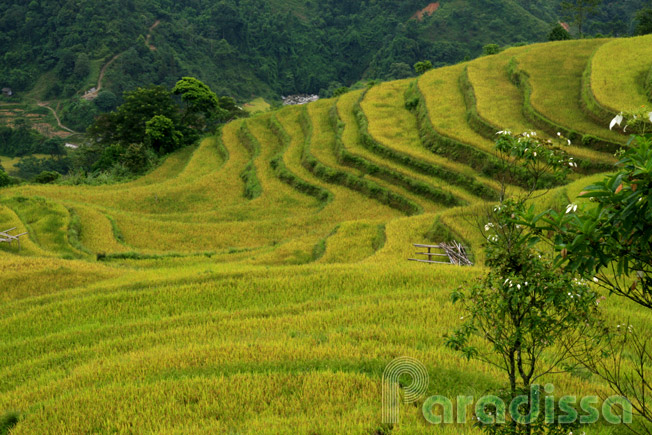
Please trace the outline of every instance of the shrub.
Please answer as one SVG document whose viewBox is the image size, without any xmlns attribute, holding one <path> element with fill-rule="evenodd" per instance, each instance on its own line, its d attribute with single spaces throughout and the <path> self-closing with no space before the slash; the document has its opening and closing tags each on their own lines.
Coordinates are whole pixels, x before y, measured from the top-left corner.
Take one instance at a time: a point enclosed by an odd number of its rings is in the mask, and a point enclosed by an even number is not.
<svg viewBox="0 0 652 435">
<path fill-rule="evenodd" d="M 0 187 L 4 187 L 9 186 L 12 184 L 12 178 L 5 172 L 1 170 L 0 171 Z"/>
<path fill-rule="evenodd" d="M 492 55 L 497 54 L 501 51 L 501 47 L 497 44 L 488 44 L 484 46 L 483 47 L 483 55 Z"/>
<path fill-rule="evenodd" d="M 569 32 L 558 22 L 552 29 L 548 35 L 548 41 L 570 40 L 571 36 Z"/>
<path fill-rule="evenodd" d="M 57 180 L 60 176 L 61 175 L 57 172 L 53 171 L 43 171 L 35 177 L 33 181 L 40 184 L 48 184 L 52 183 Z"/>
</svg>

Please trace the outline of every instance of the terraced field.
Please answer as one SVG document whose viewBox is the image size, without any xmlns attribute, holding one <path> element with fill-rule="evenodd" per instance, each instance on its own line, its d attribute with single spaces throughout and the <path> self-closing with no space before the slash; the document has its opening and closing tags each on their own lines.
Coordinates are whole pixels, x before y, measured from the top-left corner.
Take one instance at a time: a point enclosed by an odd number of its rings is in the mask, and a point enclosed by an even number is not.
<svg viewBox="0 0 652 435">
<path fill-rule="evenodd" d="M 430 371 L 430 394 L 478 396 L 498 386 L 500 374 L 487 365 L 462 359 L 443 348 L 444 336 L 460 318 L 449 302 L 450 291 L 484 273 L 482 240 L 475 223 L 485 207 L 498 199 L 501 172 L 492 146 L 496 130 L 534 130 L 546 137 L 561 131 L 574 142 L 567 150 L 583 163 L 570 185 L 557 187 L 540 200 L 541 204 L 572 200 L 600 172 L 608 171 L 615 161 L 613 154 L 628 138 L 608 129 L 602 120 L 607 114 L 648 104 L 638 73 L 649 68 L 649 37 L 621 40 L 570 41 L 513 48 L 499 54 L 432 71 L 414 80 L 393 81 L 300 107 L 290 107 L 229 123 L 217 135 L 172 155 L 155 171 L 131 183 L 104 186 L 25 185 L 0 190 L 0 230 L 13 227 L 27 233 L 19 252 L 16 245 L 0 244 L 0 412 L 16 410 L 23 414 L 12 433 L 387 433 L 381 422 L 381 377 L 386 364 L 403 354 L 421 360 Z M 439 242 L 452 237 L 467 245 L 477 266 L 463 269 L 407 262 L 415 253 L 412 243 Z M 432 432 L 417 406 L 404 406 L 394 433 Z M 598 393 L 605 387 L 594 381 L 565 375 L 553 378 L 558 392 Z M 650 318 L 619 300 L 608 300 L 608 317 L 619 318 L 626 310 L 632 324 L 649 325 Z M 448 427 L 442 433 L 474 432 L 472 428 Z M 515 176 L 509 189 L 518 193 L 522 180 Z M 594 433 L 618 433 L 618 428 L 598 427 Z"/>
</svg>

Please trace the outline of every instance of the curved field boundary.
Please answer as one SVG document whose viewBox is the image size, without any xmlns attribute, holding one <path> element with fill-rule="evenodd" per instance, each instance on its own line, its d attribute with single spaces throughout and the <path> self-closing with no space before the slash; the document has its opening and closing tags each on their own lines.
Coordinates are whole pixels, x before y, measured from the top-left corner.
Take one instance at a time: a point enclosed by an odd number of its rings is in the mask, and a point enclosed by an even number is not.
<svg viewBox="0 0 652 435">
<path fill-rule="evenodd" d="M 467 108 L 467 112 L 469 124 L 472 128 L 480 134 L 490 139 L 494 139 L 498 131 L 502 130 L 502 128 L 493 124 L 479 113 L 477 104 L 477 99 L 474 87 L 470 79 L 467 65 L 460 76 L 460 89 L 464 95 Z M 608 163 L 596 162 L 581 158 L 575 156 L 575 160 L 578 165 L 578 169 L 583 173 L 591 173 L 608 171 L 612 168 L 612 164 Z M 524 114 L 527 111 L 523 110 Z"/>
<path fill-rule="evenodd" d="M 591 80 L 593 67 L 592 66 L 593 60 L 600 47 L 597 47 L 588 60 L 586 67 L 582 76 L 581 97 L 580 101 L 583 111 L 594 120 L 598 123 L 604 125 L 608 125 L 613 118 L 617 115 L 617 113 L 609 110 L 598 102 L 593 91 Z"/>
<path fill-rule="evenodd" d="M 81 231 L 79 236 L 81 244 L 94 253 L 123 252 L 127 250 L 126 246 L 118 241 L 114 236 L 115 231 L 108 217 L 96 209 L 91 207 L 76 204 L 72 206 L 81 220 Z"/>
<path fill-rule="evenodd" d="M 480 172 L 488 176 L 496 176 L 503 173 L 503 163 L 495 156 L 437 132 L 432 123 L 425 97 L 417 82 L 416 86 L 412 87 L 412 92 L 416 95 L 417 103 L 414 108 L 417 118 L 420 135 L 423 144 L 435 154 L 439 154 L 451 159 L 463 162 Z M 507 181 L 521 187 L 528 187 L 528 175 L 524 169 L 518 167 L 513 170 L 513 178 Z M 551 183 L 555 180 L 550 177 L 544 177 L 543 181 Z"/>
<path fill-rule="evenodd" d="M 237 137 L 240 142 L 247 150 L 250 154 L 251 158 L 241 173 L 240 176 L 244 183 L 244 197 L 250 200 L 252 200 L 260 196 L 263 190 L 259 179 L 258 178 L 254 160 L 260 155 L 260 145 L 255 137 L 249 132 L 246 121 L 243 121 L 237 133 Z"/>
<path fill-rule="evenodd" d="M 373 221 L 348 221 L 337 225 L 334 231 L 324 240 L 323 251 L 317 262 L 326 264 L 341 263 L 347 264 L 360 262 L 376 253 L 384 243 L 385 238 L 384 229 L 384 225 Z"/>
<path fill-rule="evenodd" d="M 80 250 L 72 244 L 69 238 L 69 230 L 71 222 L 71 215 L 68 209 L 57 202 L 51 201 L 41 197 L 27 198 L 19 196 L 2 200 L 2 205 L 10 209 L 19 218 L 26 230 L 31 241 L 42 249 L 64 258 L 80 258 L 87 257 L 88 253 Z"/>
<path fill-rule="evenodd" d="M 277 119 L 273 114 L 269 119 L 269 129 L 278 137 L 283 149 L 270 160 L 270 165 L 278 179 L 282 181 L 300 192 L 313 197 L 320 201 L 324 206 L 333 199 L 333 194 L 329 191 L 319 186 L 314 185 L 302 179 L 287 168 L 283 156 L 290 144 L 291 138 Z"/>
<path fill-rule="evenodd" d="M 579 132 L 573 129 L 562 126 L 551 120 L 540 113 L 531 104 L 532 87 L 529 80 L 529 75 L 526 71 L 519 69 L 517 60 L 513 57 L 508 66 L 508 71 L 511 81 L 520 88 L 523 94 L 523 112 L 525 117 L 536 126 L 547 133 L 554 136 L 559 132 L 572 141 L 580 141 L 584 146 L 588 146 L 598 151 L 608 152 L 612 153 L 619 149 L 621 145 L 608 140 Z M 604 170 L 609 170 L 610 166 Z"/>
<path fill-rule="evenodd" d="M 312 124 L 308 115 L 307 108 L 303 106 L 300 113 L 299 121 L 305 137 L 302 160 L 303 166 L 317 177 L 327 182 L 340 185 L 359 192 L 372 199 L 374 199 L 392 208 L 399 210 L 409 216 L 422 213 L 422 209 L 419 205 L 403 197 L 380 186 L 374 182 L 369 180 L 365 180 L 342 171 L 331 168 L 323 164 L 314 157 L 310 151 L 310 144 L 312 137 Z"/>
<path fill-rule="evenodd" d="M 458 186 L 481 198 L 491 200 L 498 199 L 498 192 L 470 177 L 434 164 L 426 162 L 402 152 L 387 147 L 375 140 L 369 132 L 368 126 L 369 124 L 368 119 L 361 107 L 361 103 L 366 93 L 364 92 L 354 107 L 354 111 L 360 132 L 361 140 L 361 144 L 370 151 L 380 156 L 394 161 L 399 164 L 406 166 L 422 174 L 439 178 Z"/>
<path fill-rule="evenodd" d="M 68 240 L 71 246 L 79 251 L 89 255 L 94 255 L 89 249 L 88 250 L 82 242 L 82 223 L 81 219 L 79 215 L 75 209 L 71 207 L 65 207 L 68 211 L 70 217 L 69 221 L 67 234 Z"/>
<path fill-rule="evenodd" d="M 342 139 L 342 134 L 344 129 L 344 125 L 339 114 L 337 104 L 334 104 L 329 113 L 331 124 L 336 133 L 335 152 L 338 160 L 341 164 L 355 168 L 365 173 L 379 178 L 402 187 L 411 192 L 436 203 L 448 206 L 455 206 L 467 204 L 448 192 L 446 192 L 431 185 L 412 178 L 402 173 L 385 166 L 378 165 L 366 159 L 347 150 Z"/>
<path fill-rule="evenodd" d="M 627 112 L 635 112 L 646 106 L 649 111 L 649 103 L 644 88 L 644 82 L 650 68 L 652 53 L 652 34 L 639 37 L 615 39 L 600 46 L 593 54 L 591 63 L 590 86 L 596 102 L 605 110 L 612 113 Z"/>
<path fill-rule="evenodd" d="M 469 78 L 468 65 L 462 70 L 459 80 L 460 89 L 463 95 L 467 110 L 467 120 L 471 128 L 483 136 L 493 140 L 497 132 L 502 129 L 494 125 L 489 121 L 480 115 L 477 108 L 477 100 L 474 88 Z"/>
</svg>

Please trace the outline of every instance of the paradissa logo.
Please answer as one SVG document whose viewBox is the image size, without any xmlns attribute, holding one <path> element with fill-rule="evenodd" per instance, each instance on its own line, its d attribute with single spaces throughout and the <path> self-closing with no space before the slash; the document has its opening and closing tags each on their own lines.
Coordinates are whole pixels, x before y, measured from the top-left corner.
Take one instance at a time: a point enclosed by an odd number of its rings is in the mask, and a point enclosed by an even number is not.
<svg viewBox="0 0 652 435">
<path fill-rule="evenodd" d="M 612 424 L 632 424 L 633 407 L 626 398 L 619 396 L 610 397 L 600 404 L 598 396 L 586 396 L 579 399 L 575 396 L 565 396 L 555 399 L 553 384 L 547 384 L 543 390 L 546 394 L 542 405 L 541 386 L 533 384 L 529 395 L 516 396 L 508 405 L 502 398 L 491 395 L 481 397 L 476 401 L 473 396 L 457 396 L 455 406 L 452 400 L 444 396 L 431 396 L 425 399 L 422 408 L 423 415 L 426 421 L 435 425 L 459 423 L 464 424 L 472 419 L 486 425 L 506 423 L 508 413 L 512 420 L 522 424 L 531 424 L 541 421 L 541 416 L 546 424 L 591 424 L 599 422 L 601 414 L 606 422 Z M 424 397 L 429 381 L 427 370 L 420 361 L 407 357 L 394 359 L 387 367 L 383 375 L 383 423 L 394 424 L 399 423 L 399 402 L 400 388 L 399 379 L 411 378 L 411 383 L 404 387 L 403 403 L 413 403 Z M 469 413 L 469 407 L 473 412 Z"/>
</svg>

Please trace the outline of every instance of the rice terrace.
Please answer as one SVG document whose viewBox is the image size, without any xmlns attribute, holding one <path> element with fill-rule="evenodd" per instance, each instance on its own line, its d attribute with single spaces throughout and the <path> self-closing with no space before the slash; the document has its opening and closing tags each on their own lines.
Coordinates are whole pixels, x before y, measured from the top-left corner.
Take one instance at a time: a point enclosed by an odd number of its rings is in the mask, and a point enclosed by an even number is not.
<svg viewBox="0 0 652 435">
<path fill-rule="evenodd" d="M 596 350 L 609 341 L 633 347 L 619 355 L 593 355 L 590 362 L 578 351 L 594 334 L 584 313 L 598 311 L 601 327 L 646 333 L 651 328 L 649 259 L 602 270 L 583 263 L 600 243 L 584 251 L 566 239 L 565 219 L 595 205 L 585 192 L 620 169 L 618 151 L 634 147 L 630 133 L 645 139 L 646 116 L 652 109 L 645 77 L 652 77 L 652 36 L 569 40 L 514 47 L 469 61 L 430 70 L 415 78 L 381 82 L 305 105 L 284 107 L 233 120 L 193 144 L 169 154 L 160 166 L 132 181 L 102 185 L 24 183 L 0 188 L 0 232 L 0 266 L 0 410 L 10 434 L 157 433 L 357 433 L 361 434 L 482 433 L 478 409 L 469 403 L 466 423 L 434 424 L 447 410 L 439 403 L 423 407 L 429 397 L 507 395 L 511 376 L 515 387 L 541 385 L 541 395 L 578 397 L 572 407 L 587 416 L 581 398 L 595 395 L 601 415 L 605 397 L 626 397 L 633 406 L 633 422 L 627 425 L 627 403 L 613 407 L 618 425 L 601 418 L 589 424 L 547 425 L 541 420 L 526 428 L 510 420 L 497 433 L 575 433 L 598 434 L 650 433 L 649 384 L 636 383 L 652 370 L 648 341 L 593 337 Z M 573 264 L 567 280 L 550 286 L 575 286 L 536 303 L 538 319 L 526 335 L 500 342 L 506 329 L 493 324 L 485 311 L 503 312 L 505 305 L 477 305 L 493 296 L 478 288 L 501 258 L 490 243 L 502 237 L 502 207 L 511 207 L 504 225 L 526 226 L 512 217 L 520 212 L 535 223 L 525 252 L 540 250 L 554 260 Z M 506 156 L 496 149 L 501 137 L 510 143 L 564 143 L 564 178 L 528 148 Z M 650 223 L 650 160 L 627 185 L 622 175 L 611 192 L 639 195 L 648 212 L 636 217 Z M 385 368 L 399 357 L 423 366 L 428 380 L 417 396 L 407 401 L 414 373 L 406 369 L 390 386 Z M 455 242 L 473 265 L 431 264 L 407 259 L 449 261 L 444 251 L 430 247 Z M 530 340 L 534 344 L 512 361 L 481 356 Z M 534 285 L 512 270 L 497 283 L 509 290 Z M 616 360 L 621 382 L 591 371 Z M 524 160 L 546 166 L 533 186 Z M 607 280 L 620 278 L 634 298 L 608 289 Z M 565 280 L 542 263 L 537 276 Z M 541 331 L 559 340 L 540 351 Z M 529 378 L 519 365 L 525 360 L 538 364 Z M 527 197 L 524 210 L 508 198 Z M 623 132 L 629 113 L 640 116 Z M 648 226 L 630 229 L 645 234 L 650 245 Z M 618 244 L 621 255 L 636 244 Z M 388 421 L 384 407 L 394 407 L 395 414 Z M 479 323 L 465 329 L 470 316 Z M 563 232 L 555 239 L 554 222 Z M 21 234 L 20 246 L 9 236 Z M 542 389 L 554 384 L 554 394 Z"/>
</svg>

